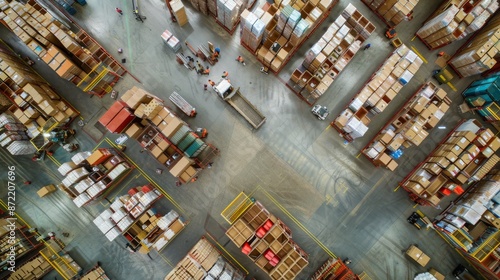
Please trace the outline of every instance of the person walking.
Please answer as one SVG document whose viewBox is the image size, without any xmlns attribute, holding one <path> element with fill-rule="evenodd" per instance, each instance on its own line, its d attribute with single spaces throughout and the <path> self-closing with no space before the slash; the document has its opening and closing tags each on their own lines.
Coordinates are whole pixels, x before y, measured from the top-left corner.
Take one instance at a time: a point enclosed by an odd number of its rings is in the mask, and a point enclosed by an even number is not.
<svg viewBox="0 0 500 280">
<path fill-rule="evenodd" d="M 115 9 L 117 13 L 120 13 L 118 14 L 123 15 L 123 12 L 120 8 L 116 7 Z"/>
<path fill-rule="evenodd" d="M 363 49 L 364 50 L 366 50 L 370 48 L 371 46 L 371 44 L 369 43 L 365 45 Z"/>
<path fill-rule="evenodd" d="M 209 79 L 208 82 L 213 88 L 215 86 L 215 82 Z"/>
<path fill-rule="evenodd" d="M 222 75 L 222 78 L 227 78 L 228 76 L 228 72 L 226 71 L 224 71 Z"/>
<path fill-rule="evenodd" d="M 244 58 L 242 56 L 238 56 L 236 59 L 236 60 L 245 66 L 246 65 L 244 61 Z"/>
</svg>

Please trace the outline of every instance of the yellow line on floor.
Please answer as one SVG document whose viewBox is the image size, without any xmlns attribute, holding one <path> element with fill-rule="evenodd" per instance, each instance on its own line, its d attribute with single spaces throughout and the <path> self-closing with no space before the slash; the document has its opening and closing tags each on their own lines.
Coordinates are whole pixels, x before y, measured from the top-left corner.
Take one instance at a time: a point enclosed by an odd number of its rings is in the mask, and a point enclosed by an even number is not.
<svg viewBox="0 0 500 280">
<path fill-rule="evenodd" d="M 152 184 L 169 200 L 172 204 L 178 208 L 178 210 L 184 214 L 186 214 L 186 212 L 172 197 L 155 182 L 152 178 L 148 176 L 146 172 L 139 167 L 133 160 L 124 153 L 123 154 L 123 155 L 130 163 L 134 165 L 137 170 Z M 116 148 L 116 144 L 113 143 L 110 139 L 106 137 L 106 138 L 102 140 L 105 140 L 112 146 Z"/>
<path fill-rule="evenodd" d="M 131 183 L 133 179 L 136 179 L 141 176 L 141 174 L 137 174 L 139 175 L 133 177 L 129 177 L 127 182 L 126 183 L 122 182 L 120 182 L 120 186 L 121 184 L 122 186 L 114 196 L 110 197 L 110 200 L 113 200 L 118 194 L 120 192 L 127 186 Z"/>
<path fill-rule="evenodd" d="M 484 279 L 489 279 L 483 275 L 468 259 L 468 258 L 463 255 L 462 251 L 457 248 L 444 236 L 443 235 L 439 230 L 435 230 L 442 239 L 444 239 L 446 243 L 454 249 L 470 264 Z"/>
<path fill-rule="evenodd" d="M 249 271 L 239 262 L 221 245 L 218 241 L 209 234 L 207 235 L 218 245 L 220 249 L 224 251 L 233 261 L 237 263 L 240 268 L 246 272 L 246 275 L 250 274 L 249 273 Z"/>
<path fill-rule="evenodd" d="M 327 131 L 331 126 L 332 125 L 328 125 L 325 129 L 324 131 Z"/>
<path fill-rule="evenodd" d="M 416 35 L 410 40 L 413 41 L 414 41 L 417 36 Z"/>
<path fill-rule="evenodd" d="M 49 157 L 54 163 L 55 164 L 59 167 L 60 165 L 61 167 L 61 163 L 56 159 L 52 156 L 50 155 L 48 155 L 48 159 Z"/>
<path fill-rule="evenodd" d="M 427 64 L 428 62 L 418 51 L 414 46 L 411 46 L 411 49 L 421 58 L 423 62 Z"/>
<path fill-rule="evenodd" d="M 20 215 L 18 215 L 15 211 L 14 209 L 14 213 L 17 218 L 18 219 L 22 221 L 28 228 L 32 228 L 31 227 Z M 0 205 L 1 205 L 5 208 L 7 213 L 9 212 L 7 204 L 1 199 L 0 200 Z"/>
<path fill-rule="evenodd" d="M 360 153 L 355 157 L 358 158 L 360 157 L 362 153 Z"/>
<path fill-rule="evenodd" d="M 166 257 L 159 253 L 158 254 L 169 266 L 173 268 L 175 267 Z"/>
<path fill-rule="evenodd" d="M 457 92 L 457 90 L 454 85 L 450 82 L 447 83 L 447 84 L 453 91 Z"/>
<path fill-rule="evenodd" d="M 334 258 L 337 258 L 335 254 L 328 249 L 319 239 L 315 236 L 299 221 L 283 206 L 269 193 L 263 188 L 259 186 L 260 190 L 262 190 L 266 196 L 270 199 L 291 219 L 319 246 L 329 255 Z"/>
<path fill-rule="evenodd" d="M 417 203 L 412 207 L 415 208 L 420 204 Z"/>
<path fill-rule="evenodd" d="M 109 140 L 107 137 L 103 139 L 93 148 L 92 152 L 93 152 L 100 147 L 105 140 L 107 140 L 105 141 Z M 112 146 L 115 147 L 115 146 L 112 142 Z"/>
<path fill-rule="evenodd" d="M 398 189 L 402 186 L 399 185 L 392 191 L 395 192 L 398 190 L 400 190 Z"/>
</svg>

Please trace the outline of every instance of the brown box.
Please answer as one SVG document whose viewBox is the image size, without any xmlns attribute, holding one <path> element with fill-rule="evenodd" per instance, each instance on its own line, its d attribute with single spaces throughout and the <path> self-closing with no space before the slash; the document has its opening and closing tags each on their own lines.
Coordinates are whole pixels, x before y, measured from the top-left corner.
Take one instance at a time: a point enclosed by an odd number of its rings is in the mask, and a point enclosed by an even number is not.
<svg viewBox="0 0 500 280">
<path fill-rule="evenodd" d="M 133 124 L 129 126 L 130 127 L 126 130 L 125 134 L 131 138 L 135 139 L 136 138 L 141 134 L 143 130 L 142 126 L 139 126 L 141 125 L 137 123 L 133 123 Z"/>
<path fill-rule="evenodd" d="M 412 245 L 411 245 L 406 252 L 407 255 L 416 262 L 423 267 L 425 267 L 430 260 L 430 258 L 418 248 L 416 246 Z"/>
<path fill-rule="evenodd" d="M 433 268 L 432 267 L 429 271 L 429 275 L 430 274 L 436 278 L 438 280 L 445 280 L 445 279 L 444 275 L 443 275 L 437 271 Z"/>
<path fill-rule="evenodd" d="M 418 183 L 414 182 L 407 182 L 409 183 L 405 186 L 414 193 L 418 195 L 422 194 L 424 192 L 424 188 Z"/>
<path fill-rule="evenodd" d="M 56 191 L 56 187 L 52 184 L 43 187 L 37 191 L 37 194 L 40 196 L 38 197 L 43 197 L 51 193 Z"/>
<path fill-rule="evenodd" d="M 170 170 L 170 173 L 175 177 L 177 177 L 181 175 L 188 167 L 192 165 L 192 161 L 188 158 L 186 157 L 184 157 L 178 161 Z"/>
<path fill-rule="evenodd" d="M 139 219 L 140 222 L 143 223 L 143 224 L 147 222 L 149 218 L 150 217 L 148 213 L 147 212 L 143 214 Z"/>
<path fill-rule="evenodd" d="M 375 160 L 375 163 L 385 166 L 391 161 L 391 157 L 385 153 L 381 153 Z"/>
</svg>

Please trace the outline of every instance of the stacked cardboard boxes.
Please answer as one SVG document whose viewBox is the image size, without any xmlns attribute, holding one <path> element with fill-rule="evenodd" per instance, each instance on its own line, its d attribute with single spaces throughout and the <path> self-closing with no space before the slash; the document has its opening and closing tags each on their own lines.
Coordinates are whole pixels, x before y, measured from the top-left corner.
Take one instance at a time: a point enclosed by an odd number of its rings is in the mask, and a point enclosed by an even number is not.
<svg viewBox="0 0 500 280">
<path fill-rule="evenodd" d="M 241 43 L 251 51 L 255 53 L 259 61 L 274 72 L 279 72 L 302 43 L 309 35 L 329 14 L 332 7 L 339 1 L 333 0 L 324 0 L 320 1 L 309 1 L 305 3 L 301 1 L 284 1 L 276 2 L 272 5 L 266 4 L 260 9 L 255 12 L 259 20 L 254 21 L 250 20 L 245 24 L 247 31 L 251 31 L 256 36 L 253 38 L 246 32 L 242 38 Z M 266 26 L 262 38 L 260 37 L 263 28 L 262 23 Z M 250 23 L 254 29 L 255 27 L 255 31 L 250 29 Z"/>
<path fill-rule="evenodd" d="M 454 57 L 449 62 L 453 67 L 462 77 L 466 77 L 482 73 L 494 68 L 500 58 L 500 15 L 497 15 L 458 53 L 454 55 Z"/>
<path fill-rule="evenodd" d="M 23 155 L 32 154 L 37 151 L 34 146 L 29 142 L 30 137 L 28 132 L 26 126 L 20 123 L 12 116 L 5 113 L 1 113 L 0 116 L 0 128 L 2 129 L 2 133 L 0 133 L 0 146 L 5 147 L 13 155 Z"/>
<path fill-rule="evenodd" d="M 169 48 L 175 52 L 177 52 L 179 49 L 180 51 L 181 45 L 180 40 L 172 34 L 169 30 L 165 30 L 161 35 L 161 37 L 163 41 Z"/>
<path fill-rule="evenodd" d="M 302 65 L 293 72 L 290 79 L 300 87 L 299 93 L 308 100 L 314 100 L 319 98 L 331 85 L 335 79 L 348 64 L 361 47 L 365 41 L 375 29 L 374 25 L 369 21 L 350 3 L 337 19 L 330 25 L 328 29 L 322 37 L 307 53 Z"/>
<path fill-rule="evenodd" d="M 404 20 L 411 20 L 411 15 L 415 7 L 419 2 L 419 0 L 362 0 L 370 9 L 383 18 L 386 23 L 390 26 L 395 26 Z"/>
<path fill-rule="evenodd" d="M 42 256 L 38 255 L 29 261 L 16 268 L 16 270 L 9 275 L 8 280 L 23 280 L 42 279 L 44 275 L 53 269 L 49 262 Z"/>
<path fill-rule="evenodd" d="M 86 74 L 78 67 L 65 55 L 55 46 L 50 46 L 41 58 L 45 62 L 62 78 L 66 80 L 71 81 L 75 79 L 79 80 L 81 78 L 85 77 Z"/>
<path fill-rule="evenodd" d="M 218 22 L 232 32 L 237 25 L 240 19 L 239 17 L 245 6 L 243 6 L 243 1 L 223 0 L 217 0 L 217 18 Z"/>
<path fill-rule="evenodd" d="M 253 13 L 248 10 L 244 10 L 241 16 L 241 22 L 242 32 L 241 39 L 242 43 L 248 47 L 252 52 L 255 52 L 262 42 L 263 37 L 266 29 L 266 25 L 273 17 L 268 13 L 262 13 L 260 18 L 256 13 Z"/>
<path fill-rule="evenodd" d="M 170 4 L 172 11 L 174 14 L 178 24 L 181 26 L 183 26 L 188 23 L 188 19 L 186 13 L 184 5 L 181 0 L 172 0 L 174 1 L 170 1 Z"/>
<path fill-rule="evenodd" d="M 245 279 L 245 275 L 237 269 L 220 254 L 214 246 L 203 237 L 190 251 L 185 258 L 183 258 L 165 278 L 165 280 L 178 280 L 201 279 L 222 279 L 241 280 Z"/>
<path fill-rule="evenodd" d="M 255 202 L 252 206 L 245 211 L 225 233 L 241 250 L 245 254 L 273 279 L 280 279 L 287 280 L 294 279 L 308 264 L 308 255 L 291 239 L 292 233 L 290 229 L 281 221 L 267 211 L 260 202 Z"/>
<path fill-rule="evenodd" d="M 135 118 L 134 113 L 127 107 L 127 103 L 120 101 L 116 101 L 105 113 L 99 120 L 99 123 L 103 125 L 109 132 L 114 133 L 121 133 L 126 130 L 126 129 L 132 122 Z"/>
<path fill-rule="evenodd" d="M 499 8 L 499 4 L 497 1 L 485 0 L 476 1 L 472 4 L 467 1 L 462 1 L 459 3 L 450 0 L 445 2 L 437 11 L 442 11 L 429 20 L 417 31 L 417 35 L 429 49 L 436 49 L 453 42 L 464 38 L 468 35 L 480 29 Z"/>
<path fill-rule="evenodd" d="M 144 187 L 134 188 L 130 190 L 128 195 L 121 196 L 112 203 L 109 209 L 107 209 L 94 219 L 94 223 L 108 239 L 109 241 L 113 241 L 118 236 L 125 232 L 161 197 L 160 191 L 148 186 L 142 186 Z M 154 215 L 149 218 L 151 222 L 159 218 Z"/>
<path fill-rule="evenodd" d="M 352 141 L 363 136 L 367 131 L 372 118 L 383 111 L 396 96 L 401 89 L 408 83 L 419 69 L 423 62 L 414 52 L 403 45 L 394 51 L 360 91 L 351 101 L 348 106 L 335 120 L 331 125 L 341 132 L 346 140 Z"/>
<path fill-rule="evenodd" d="M 483 275 L 489 279 L 497 279 L 500 275 L 499 271 L 500 267 L 500 262 L 497 257 L 499 252 L 498 248 L 499 242 L 498 240 L 500 224 L 500 197 L 499 193 L 500 189 L 500 173 L 496 169 L 474 185 L 468 188 L 464 194 L 455 201 L 441 213 L 435 223 L 436 228 L 440 230 L 445 236 L 453 240 L 452 244 L 468 256 L 472 263 L 480 270 Z"/>
<path fill-rule="evenodd" d="M 497 137 L 488 129 L 481 128 L 481 124 L 475 120 L 468 120 L 453 131 L 451 135 L 430 154 L 428 158 L 403 181 L 400 185 L 410 192 L 419 197 L 422 202 L 428 204 L 435 206 L 439 205 L 442 197 L 449 195 L 452 191 L 458 194 L 463 192 L 462 186 L 471 182 L 477 181 L 483 178 L 498 162 L 500 158 L 495 153 L 500 147 L 500 139 Z"/>
<path fill-rule="evenodd" d="M 46 61 L 48 64 L 52 62 L 54 67 L 56 63 L 62 68 L 57 71 L 60 76 L 66 72 L 70 73 L 75 71 L 75 64 L 82 68 L 84 72 L 76 74 L 72 82 L 77 84 L 100 63 L 119 75 L 125 74 L 126 70 L 120 65 L 93 39 L 88 35 L 85 31 L 81 30 L 76 34 L 66 28 L 63 24 L 53 17 L 41 6 L 34 0 L 29 0 L 27 4 L 22 4 L 15 1 L 6 0 L 0 2 L 0 17 L 13 32 L 31 49 L 41 58 L 44 56 L 48 49 L 52 46 L 63 49 L 72 56 L 63 58 L 68 62 L 62 61 L 62 56 L 58 58 L 52 55 L 56 62 Z M 93 91 L 97 92 L 108 86 L 109 83 L 102 81 Z M 88 77 L 85 79 L 92 79 Z"/>
<path fill-rule="evenodd" d="M 388 123 L 366 147 L 362 152 L 375 166 L 383 166 L 393 171 L 398 167 L 397 160 L 403 155 L 403 149 L 411 147 L 412 145 L 419 146 L 443 117 L 450 107 L 451 101 L 446 95 L 448 94 L 430 81 L 423 85 L 403 107 Z"/>
<path fill-rule="evenodd" d="M 110 280 L 110 277 L 107 276 L 105 272 L 102 268 L 102 267 L 99 267 L 99 266 L 92 269 L 86 273 L 82 276 L 81 280 Z"/>
</svg>

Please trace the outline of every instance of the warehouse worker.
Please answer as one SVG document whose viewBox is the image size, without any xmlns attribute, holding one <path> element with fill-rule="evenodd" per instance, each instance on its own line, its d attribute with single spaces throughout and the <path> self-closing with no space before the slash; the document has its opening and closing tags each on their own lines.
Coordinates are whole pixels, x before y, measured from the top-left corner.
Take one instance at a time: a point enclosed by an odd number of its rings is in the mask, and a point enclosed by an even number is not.
<svg viewBox="0 0 500 280">
<path fill-rule="evenodd" d="M 213 88 L 215 86 L 215 82 L 209 79 L 208 82 Z"/>
<path fill-rule="evenodd" d="M 242 56 L 238 56 L 236 59 L 237 61 L 244 65 L 246 65 L 244 61 L 244 58 Z"/>
<path fill-rule="evenodd" d="M 222 78 L 227 78 L 228 76 L 228 72 L 226 71 L 224 71 L 222 75 Z"/>
<path fill-rule="evenodd" d="M 208 66 L 203 72 L 202 74 L 207 75 L 211 74 L 210 73 L 210 69 Z"/>
<path fill-rule="evenodd" d="M 363 49 L 364 50 L 366 50 L 370 48 L 371 46 L 371 45 L 369 42 L 368 45 L 367 43 Z"/>
<path fill-rule="evenodd" d="M 116 7 L 115 9 L 117 13 L 120 13 L 118 14 L 123 15 L 123 12 L 120 8 Z"/>
</svg>

